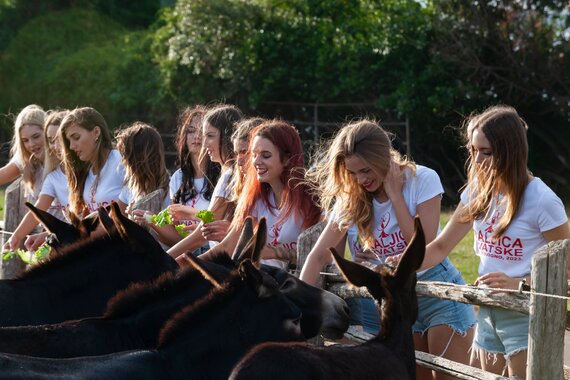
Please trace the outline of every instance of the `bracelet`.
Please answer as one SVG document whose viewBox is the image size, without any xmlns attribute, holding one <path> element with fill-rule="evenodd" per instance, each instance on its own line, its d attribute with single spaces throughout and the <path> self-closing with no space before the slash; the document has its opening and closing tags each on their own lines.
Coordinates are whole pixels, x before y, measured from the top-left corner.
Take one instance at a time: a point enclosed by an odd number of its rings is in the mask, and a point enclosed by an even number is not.
<svg viewBox="0 0 570 380">
<path fill-rule="evenodd" d="M 522 293 L 524 291 L 530 291 L 531 289 L 530 284 L 529 286 L 526 282 L 526 278 L 523 278 L 519 283 L 518 289 L 519 293 Z"/>
</svg>

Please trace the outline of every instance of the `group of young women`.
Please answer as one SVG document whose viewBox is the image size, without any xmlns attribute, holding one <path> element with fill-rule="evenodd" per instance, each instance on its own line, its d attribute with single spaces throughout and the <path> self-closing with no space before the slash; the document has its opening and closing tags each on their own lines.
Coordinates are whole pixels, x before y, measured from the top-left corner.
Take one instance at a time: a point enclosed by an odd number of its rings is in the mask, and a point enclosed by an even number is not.
<svg viewBox="0 0 570 380">
<path fill-rule="evenodd" d="M 439 220 L 443 188 L 437 172 L 412 162 L 392 148 L 390 135 L 374 120 L 361 120 L 345 124 L 328 144 L 324 144 L 308 172 L 305 168 L 303 145 L 296 129 L 285 121 L 245 117 L 234 105 L 219 105 L 208 108 L 201 106 L 185 109 L 180 113 L 177 138 L 177 168 L 170 178 L 166 168 L 162 141 L 156 129 L 139 121 L 117 132 L 115 148 L 107 125 L 100 113 L 89 107 L 45 113 L 39 106 L 27 106 L 17 117 L 14 127 L 13 159 L 0 170 L 0 185 L 21 175 L 37 207 L 81 218 L 116 199 L 133 220 L 150 227 L 181 266 L 187 265 L 187 255 L 200 255 L 207 251 L 232 252 L 245 217 L 266 218 L 268 227 L 267 244 L 261 255 L 267 264 L 285 268 L 296 264 L 298 235 L 321 220 L 327 223 L 302 269 L 301 279 L 314 285 L 323 266 L 332 262 L 328 247 L 347 248 L 355 261 L 374 266 L 396 261 L 413 235 L 414 217 L 419 216 L 428 241 L 426 255 L 418 280 L 465 283 L 447 256 L 471 228 L 475 234 L 474 250 L 480 259 L 478 285 L 494 288 L 517 288 L 520 281 L 529 282 L 532 253 L 549 241 L 570 238 L 570 231 L 564 205 L 547 185 L 528 171 L 527 125 L 512 107 L 494 106 L 470 117 L 465 124 L 465 145 L 468 151 L 468 179 L 453 217 L 441 232 Z M 470 363 L 470 348 L 473 344 L 472 364 L 480 361 L 482 369 L 524 378 L 528 340 L 528 317 L 519 313 L 480 307 L 476 317 L 471 305 L 420 296 L 418 319 L 412 328 L 416 349 L 464 363 Z M 148 222 L 149 210 L 135 209 L 135 201 L 160 189 L 162 207 L 168 207 L 175 224 L 183 224 L 189 235 L 184 239 L 172 225 L 160 227 Z M 376 306 L 366 298 L 352 302 L 354 311 L 361 310 L 361 322 L 367 331 L 376 332 L 379 327 Z M 27 215 L 5 246 L 14 250 L 38 224 Z M 196 212 L 207 209 L 214 214 L 214 222 L 201 223 Z M 418 379 L 446 378 L 418 366 Z M 42 235 L 33 235 L 25 242 L 28 249 L 39 245 Z"/>
</svg>

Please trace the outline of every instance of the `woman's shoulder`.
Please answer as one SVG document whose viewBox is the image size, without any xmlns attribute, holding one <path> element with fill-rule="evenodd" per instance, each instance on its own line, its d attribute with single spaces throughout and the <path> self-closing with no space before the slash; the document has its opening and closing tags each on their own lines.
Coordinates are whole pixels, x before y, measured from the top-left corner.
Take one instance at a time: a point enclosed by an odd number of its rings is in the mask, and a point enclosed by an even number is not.
<svg viewBox="0 0 570 380">
<path fill-rule="evenodd" d="M 541 179 L 538 177 L 533 177 L 529 182 L 525 191 L 524 196 L 535 201 L 538 199 L 559 199 L 558 195 Z"/>
<path fill-rule="evenodd" d="M 432 186 L 441 186 L 441 180 L 439 176 L 436 171 L 428 167 L 420 165 L 416 165 L 415 171 L 408 167 L 405 172 L 406 178 L 406 184 L 413 187 Z"/>
</svg>

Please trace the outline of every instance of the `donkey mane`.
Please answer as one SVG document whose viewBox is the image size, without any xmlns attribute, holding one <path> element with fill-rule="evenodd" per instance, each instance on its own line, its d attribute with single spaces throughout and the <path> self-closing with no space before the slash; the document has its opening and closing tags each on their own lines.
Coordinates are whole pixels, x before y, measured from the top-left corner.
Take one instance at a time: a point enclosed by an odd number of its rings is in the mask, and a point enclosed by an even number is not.
<svg viewBox="0 0 570 380">
<path fill-rule="evenodd" d="M 233 295 L 243 288 L 244 283 L 240 275 L 237 271 L 233 271 L 221 287 L 215 288 L 206 295 L 192 304 L 183 308 L 168 320 L 159 333 L 158 346 L 159 349 L 170 344 L 189 331 L 193 327 L 202 325 L 216 315 L 216 312 L 229 302 Z"/>
<path fill-rule="evenodd" d="M 127 316 L 147 305 L 157 302 L 163 299 L 165 294 L 174 295 L 187 291 L 189 285 L 193 285 L 196 279 L 203 277 L 201 273 L 191 266 L 176 273 L 168 272 L 164 273 L 154 280 L 149 282 L 140 282 L 132 283 L 125 289 L 119 292 L 108 301 L 106 310 L 103 315 L 104 318 L 118 318 Z M 211 262 L 227 268 L 234 268 L 235 264 L 226 253 L 221 252 L 211 256 Z"/>
<path fill-rule="evenodd" d="M 122 239 L 117 236 L 111 236 L 105 235 L 94 238 L 88 238 L 65 246 L 55 255 L 50 255 L 49 258 L 40 264 L 31 266 L 29 269 L 16 278 L 19 280 L 26 280 L 36 278 L 51 272 L 55 272 L 60 268 L 82 261 L 85 256 L 97 255 L 100 248 L 102 252 L 109 251 L 109 245 L 113 245 L 119 243 L 124 246 Z M 122 250 L 118 250 L 121 252 L 114 252 L 114 254 L 123 254 Z"/>
<path fill-rule="evenodd" d="M 393 271 L 389 270 L 384 267 L 379 267 L 376 271 L 382 274 L 380 281 L 381 285 L 384 290 L 384 295 L 380 307 L 375 299 L 375 303 L 379 310 L 380 318 L 381 325 L 379 333 L 374 339 L 379 339 L 384 340 L 391 335 L 392 323 L 393 316 L 394 316 L 392 312 L 394 303 L 394 299 L 392 294 L 387 283 L 387 276 L 384 275 L 389 273 L 392 277 Z"/>
</svg>

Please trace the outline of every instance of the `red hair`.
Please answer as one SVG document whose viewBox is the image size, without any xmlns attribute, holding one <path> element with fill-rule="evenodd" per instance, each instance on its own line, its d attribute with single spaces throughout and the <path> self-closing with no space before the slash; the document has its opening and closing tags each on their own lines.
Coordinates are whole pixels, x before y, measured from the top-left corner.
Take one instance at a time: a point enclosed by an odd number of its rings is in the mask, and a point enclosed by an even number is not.
<svg viewBox="0 0 570 380">
<path fill-rule="evenodd" d="M 280 181 L 284 184 L 282 199 L 283 211 L 278 221 L 282 221 L 291 216 L 301 219 L 303 228 L 316 224 L 320 219 L 321 211 L 314 201 L 304 180 L 305 169 L 304 164 L 304 154 L 302 144 L 298 132 L 292 125 L 280 120 L 269 120 L 262 123 L 251 132 L 249 148 L 251 150 L 253 139 L 257 136 L 268 139 L 279 151 L 280 159 L 284 166 Z M 251 214 L 258 200 L 262 200 L 268 209 L 271 209 L 270 199 L 271 189 L 269 184 L 259 182 L 254 166 L 248 161 L 246 171 L 245 182 L 237 204 L 232 226 L 238 226 L 242 225 L 246 217 Z"/>
</svg>

